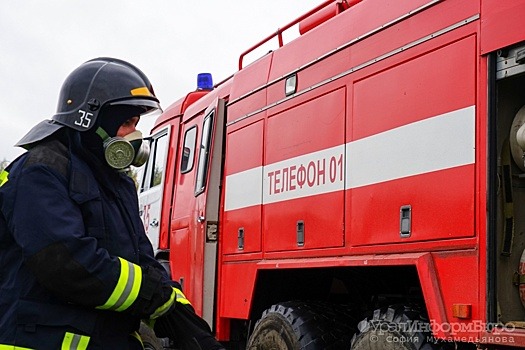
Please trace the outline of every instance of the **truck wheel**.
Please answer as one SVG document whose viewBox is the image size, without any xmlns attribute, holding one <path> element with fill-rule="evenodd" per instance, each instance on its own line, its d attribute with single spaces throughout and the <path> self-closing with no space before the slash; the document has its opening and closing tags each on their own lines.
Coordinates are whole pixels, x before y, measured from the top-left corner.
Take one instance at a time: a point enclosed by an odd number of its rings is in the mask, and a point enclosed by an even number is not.
<svg viewBox="0 0 525 350">
<path fill-rule="evenodd" d="M 351 350 L 419 350 L 444 349 L 444 347 L 438 346 L 431 336 L 429 320 L 422 315 L 420 311 L 416 308 L 400 305 L 396 305 L 375 310 L 372 316 L 361 321 L 358 325 L 359 332 L 353 336 Z"/>
<path fill-rule="evenodd" d="M 290 301 L 277 304 L 264 311 L 262 317 L 257 322 L 248 342 L 247 349 L 258 350 L 296 350 L 303 349 L 307 350 L 326 349 L 348 349 L 351 338 L 355 331 L 355 323 L 349 308 L 334 304 L 318 302 L 307 303 Z"/>
<path fill-rule="evenodd" d="M 144 348 L 144 350 L 162 350 L 165 348 L 164 347 L 160 339 L 157 338 L 153 330 L 145 324 L 141 322 L 139 332 Z"/>
</svg>

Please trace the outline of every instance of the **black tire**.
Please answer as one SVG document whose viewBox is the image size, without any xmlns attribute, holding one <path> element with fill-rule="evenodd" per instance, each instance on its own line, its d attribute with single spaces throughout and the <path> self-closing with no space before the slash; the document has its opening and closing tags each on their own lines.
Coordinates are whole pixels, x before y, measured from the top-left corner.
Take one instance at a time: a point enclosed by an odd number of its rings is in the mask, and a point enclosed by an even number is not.
<svg viewBox="0 0 525 350">
<path fill-rule="evenodd" d="M 145 324 L 141 322 L 139 333 L 145 350 L 164 350 L 164 348 L 163 344 L 160 339 L 157 338 L 153 330 Z"/>
<path fill-rule="evenodd" d="M 355 332 L 356 319 L 352 317 L 350 308 L 328 303 L 314 302 L 309 303 L 301 302 L 284 302 L 272 306 L 264 312 L 256 324 L 254 330 L 249 339 L 247 349 L 254 350 L 294 350 L 341 349 L 348 349 L 352 336 Z"/>
<path fill-rule="evenodd" d="M 361 321 L 358 325 L 359 332 L 353 336 L 351 350 L 420 350 L 441 349 L 442 347 L 435 343 L 431 335 L 429 322 L 427 317 L 422 314 L 419 309 L 401 305 L 395 305 L 375 310 L 372 316 Z"/>
</svg>

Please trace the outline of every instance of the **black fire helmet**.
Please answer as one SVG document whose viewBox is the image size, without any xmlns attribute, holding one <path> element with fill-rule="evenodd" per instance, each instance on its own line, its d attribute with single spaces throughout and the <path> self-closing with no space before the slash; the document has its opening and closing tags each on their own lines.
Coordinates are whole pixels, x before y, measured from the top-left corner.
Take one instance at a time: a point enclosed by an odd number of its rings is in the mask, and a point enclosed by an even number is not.
<svg viewBox="0 0 525 350">
<path fill-rule="evenodd" d="M 132 106 L 138 108 L 143 114 L 162 109 L 154 93 L 153 88 L 149 80 L 143 72 L 133 65 L 125 61 L 107 57 L 103 57 L 90 60 L 82 64 L 67 77 L 61 88 L 56 114 L 49 120 L 44 120 L 31 129 L 16 145 L 29 149 L 33 144 L 51 135 L 61 128 L 66 127 L 82 132 L 90 130 L 96 123 L 100 110 L 104 107 Z"/>
</svg>

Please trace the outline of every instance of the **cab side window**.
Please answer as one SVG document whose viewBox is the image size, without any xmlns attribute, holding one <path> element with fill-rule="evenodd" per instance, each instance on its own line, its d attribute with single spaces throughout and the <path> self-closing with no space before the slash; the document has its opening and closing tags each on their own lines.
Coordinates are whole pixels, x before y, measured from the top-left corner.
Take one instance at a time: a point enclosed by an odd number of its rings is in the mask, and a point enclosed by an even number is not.
<svg viewBox="0 0 525 350">
<path fill-rule="evenodd" d="M 168 135 L 167 130 L 154 136 L 150 142 L 151 153 L 145 168 L 138 170 L 144 172 L 141 185 L 140 192 L 146 191 L 161 184 L 166 168 L 166 157 L 168 148 Z"/>
<path fill-rule="evenodd" d="M 186 173 L 192 170 L 194 161 L 196 142 L 197 131 L 197 127 L 195 126 L 186 131 L 184 138 L 183 148 L 181 157 L 181 161 L 180 172 L 182 173 Z"/>
<path fill-rule="evenodd" d="M 213 128 L 214 112 L 212 112 L 205 117 L 203 124 L 203 128 L 200 147 L 199 152 L 199 160 L 198 164 L 196 181 L 195 192 L 195 196 L 203 192 L 206 186 L 207 175 L 207 171 L 209 163 L 209 156 L 211 145 L 212 134 Z"/>
<path fill-rule="evenodd" d="M 150 183 L 150 188 L 160 185 L 164 176 L 166 168 L 166 157 L 168 138 L 166 133 L 154 141 L 153 154 L 153 170 L 151 174 Z"/>
</svg>

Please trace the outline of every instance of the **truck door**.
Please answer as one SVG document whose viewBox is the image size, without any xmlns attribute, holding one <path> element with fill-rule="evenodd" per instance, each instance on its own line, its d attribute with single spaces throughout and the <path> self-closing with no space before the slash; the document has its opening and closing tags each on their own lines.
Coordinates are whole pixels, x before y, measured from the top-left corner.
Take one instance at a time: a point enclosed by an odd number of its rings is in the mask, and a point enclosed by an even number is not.
<svg viewBox="0 0 525 350">
<path fill-rule="evenodd" d="M 167 156 L 169 139 L 169 128 L 164 128 L 152 136 L 150 145 L 151 151 L 149 160 L 144 169 L 144 173 L 139 193 L 139 209 L 146 233 L 152 244 L 155 251 L 159 250 L 160 232 L 160 224 L 162 213 L 163 192 L 166 173 Z"/>
<path fill-rule="evenodd" d="M 221 179 L 222 163 L 222 151 L 224 115 L 224 101 L 216 99 L 203 113 L 199 113 L 193 116 L 185 116 L 182 127 L 179 171 L 174 198 L 170 256 L 170 265 L 173 279 L 180 282 L 186 295 L 191 300 L 196 311 L 212 324 L 215 289 L 216 247 L 219 204 L 219 186 Z"/>
<path fill-rule="evenodd" d="M 179 160 L 175 167 L 176 179 L 175 192 L 173 198 L 173 211 L 171 224 L 170 241 L 170 253 L 169 260 L 172 279 L 180 283 L 186 296 L 194 303 L 193 288 L 191 281 L 195 278 L 191 275 L 194 261 L 193 247 L 190 227 L 196 226 L 191 221 L 195 200 L 193 186 L 195 175 L 195 163 L 197 143 L 197 139 L 201 132 L 200 125 L 202 121 L 202 117 L 196 117 L 184 121 L 181 127 L 181 135 L 180 146 L 177 147 Z"/>
</svg>

